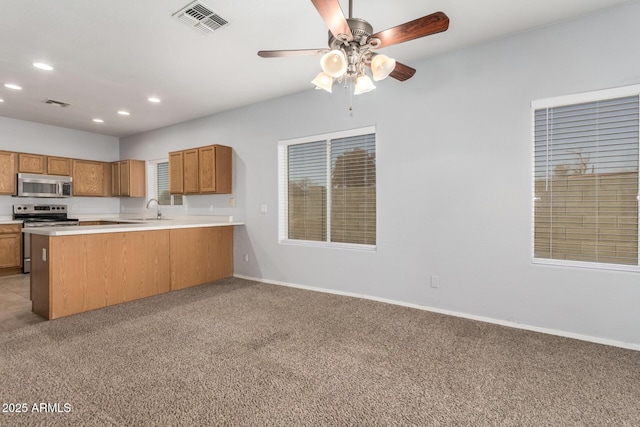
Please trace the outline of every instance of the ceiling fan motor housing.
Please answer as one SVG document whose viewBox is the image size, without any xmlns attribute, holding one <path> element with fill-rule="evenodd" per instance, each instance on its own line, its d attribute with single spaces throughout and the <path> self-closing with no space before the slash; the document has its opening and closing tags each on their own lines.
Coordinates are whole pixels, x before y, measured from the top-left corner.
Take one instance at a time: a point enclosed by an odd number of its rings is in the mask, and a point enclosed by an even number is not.
<svg viewBox="0 0 640 427">
<path fill-rule="evenodd" d="M 334 36 L 329 30 L 329 38 L 328 43 L 331 49 L 343 50 L 347 59 L 347 76 L 356 76 L 363 73 L 363 65 L 371 63 L 371 53 L 369 48 L 377 46 L 377 43 L 368 43 L 368 39 L 373 32 L 373 28 L 371 24 L 363 19 L 353 18 L 346 18 L 347 22 L 353 36 L 352 41 L 345 35 Z"/>
<path fill-rule="evenodd" d="M 366 43 L 367 39 L 373 32 L 373 28 L 371 24 L 365 20 L 357 18 L 346 18 L 348 25 L 353 35 L 353 41 L 361 45 Z M 329 38 L 328 43 L 331 49 L 340 49 L 345 44 L 345 40 L 337 38 L 329 31 Z M 346 40 L 347 42 L 351 42 L 350 40 Z"/>
</svg>

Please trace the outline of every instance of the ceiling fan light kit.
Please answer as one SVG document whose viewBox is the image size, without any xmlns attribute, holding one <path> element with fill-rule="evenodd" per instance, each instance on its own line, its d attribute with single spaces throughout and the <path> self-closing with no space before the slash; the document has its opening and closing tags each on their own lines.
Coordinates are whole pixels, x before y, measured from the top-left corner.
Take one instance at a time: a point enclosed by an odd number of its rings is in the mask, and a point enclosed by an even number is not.
<svg viewBox="0 0 640 427">
<path fill-rule="evenodd" d="M 306 55 L 323 54 L 320 63 L 322 70 L 311 83 L 317 88 L 331 93 L 334 82 L 345 83 L 345 87 L 353 87 L 353 94 L 358 95 L 372 90 L 376 87 L 364 70 L 370 67 L 373 80 L 380 81 L 390 76 L 400 81 L 404 81 L 412 77 L 416 70 L 382 54 L 374 53 L 376 49 L 442 32 L 448 30 L 449 18 L 441 11 L 374 34 L 372 26 L 365 20 L 352 17 L 352 0 L 349 0 L 349 18 L 345 18 L 338 0 L 311 0 L 313 4 L 329 28 L 329 49 L 280 50 L 272 51 L 259 51 L 258 55 L 265 58 Z"/>
<path fill-rule="evenodd" d="M 330 93 L 332 92 L 332 88 L 334 80 L 334 78 L 330 76 L 323 72 L 320 72 L 316 77 L 311 83 L 315 85 L 316 89 L 322 89 Z"/>
<path fill-rule="evenodd" d="M 343 76 L 347 71 L 348 67 L 346 58 L 344 54 L 341 50 L 332 50 L 325 54 L 320 61 L 323 72 L 327 75 L 333 78 L 339 78 Z"/>
<path fill-rule="evenodd" d="M 376 81 L 382 80 L 389 76 L 391 72 L 395 69 L 396 65 L 395 59 L 390 58 L 385 55 L 381 54 L 376 54 L 371 61 L 371 67 L 373 79 Z"/>
</svg>

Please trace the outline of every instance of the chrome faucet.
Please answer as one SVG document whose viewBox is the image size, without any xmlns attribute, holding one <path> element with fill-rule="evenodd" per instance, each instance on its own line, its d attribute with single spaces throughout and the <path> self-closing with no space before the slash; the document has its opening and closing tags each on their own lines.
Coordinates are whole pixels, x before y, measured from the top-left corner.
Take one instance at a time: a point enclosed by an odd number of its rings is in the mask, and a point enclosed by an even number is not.
<svg viewBox="0 0 640 427">
<path fill-rule="evenodd" d="M 156 204 L 156 219 L 161 219 L 161 214 L 159 210 L 159 202 L 157 199 L 153 198 L 149 200 L 146 205 L 146 209 L 150 209 L 149 208 L 152 202 L 155 202 Z"/>
</svg>

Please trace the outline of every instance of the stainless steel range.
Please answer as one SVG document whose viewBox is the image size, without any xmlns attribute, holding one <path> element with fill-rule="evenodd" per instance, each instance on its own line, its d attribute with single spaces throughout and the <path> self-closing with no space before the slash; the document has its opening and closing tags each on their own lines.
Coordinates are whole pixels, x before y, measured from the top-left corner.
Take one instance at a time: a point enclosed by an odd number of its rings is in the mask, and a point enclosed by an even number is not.
<svg viewBox="0 0 640 427">
<path fill-rule="evenodd" d="M 68 218 L 66 205 L 22 204 L 13 206 L 13 220 L 23 220 L 23 228 L 32 227 L 51 227 L 79 225 L 79 220 Z M 23 273 L 30 273 L 30 237 L 23 232 Z"/>
</svg>

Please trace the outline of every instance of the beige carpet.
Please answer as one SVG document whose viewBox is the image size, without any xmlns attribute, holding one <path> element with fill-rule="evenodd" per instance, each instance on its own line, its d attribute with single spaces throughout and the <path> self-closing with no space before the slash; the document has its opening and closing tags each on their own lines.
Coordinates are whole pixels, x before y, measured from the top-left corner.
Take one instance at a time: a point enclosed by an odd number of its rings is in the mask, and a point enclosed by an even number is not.
<svg viewBox="0 0 640 427">
<path fill-rule="evenodd" d="M 234 278 L 216 283 L 0 333 L 0 397 L 4 410 L 16 410 L 8 404 L 26 404 L 28 413 L 1 413 L 0 425 L 143 425 L 272 425 L 276 426 L 317 425 L 467 425 L 640 426 L 640 352 L 615 348 L 471 321 L 370 301 L 262 284 Z M 58 410 L 46 413 L 33 411 L 37 409 Z"/>
</svg>

